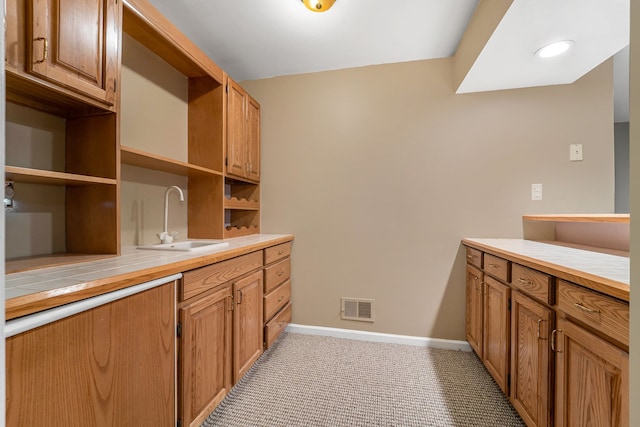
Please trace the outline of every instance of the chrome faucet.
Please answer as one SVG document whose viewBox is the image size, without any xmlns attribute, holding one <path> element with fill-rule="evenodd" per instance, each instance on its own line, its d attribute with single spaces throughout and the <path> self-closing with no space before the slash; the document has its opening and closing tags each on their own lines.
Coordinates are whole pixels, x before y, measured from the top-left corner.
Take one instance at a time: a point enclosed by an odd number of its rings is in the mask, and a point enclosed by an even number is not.
<svg viewBox="0 0 640 427">
<path fill-rule="evenodd" d="M 184 200 L 184 195 L 180 187 L 176 186 L 170 186 L 165 190 L 164 203 L 164 225 L 163 232 L 157 235 L 160 239 L 162 243 L 172 243 L 174 238 L 173 236 L 168 233 L 168 200 L 169 194 L 172 190 L 176 190 L 179 194 L 179 199 L 182 203 Z"/>
</svg>

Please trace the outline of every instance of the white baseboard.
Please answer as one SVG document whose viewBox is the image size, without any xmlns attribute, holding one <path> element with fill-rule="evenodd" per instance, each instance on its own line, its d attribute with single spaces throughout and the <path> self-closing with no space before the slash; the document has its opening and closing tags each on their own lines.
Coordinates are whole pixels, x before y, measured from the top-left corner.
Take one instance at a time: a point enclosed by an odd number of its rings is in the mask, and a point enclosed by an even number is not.
<svg viewBox="0 0 640 427">
<path fill-rule="evenodd" d="M 423 337 L 400 335 L 335 328 L 294 324 L 289 324 L 286 329 L 287 332 L 297 333 L 311 335 L 316 335 L 365 341 L 391 343 L 425 347 L 429 347 L 453 350 L 471 351 L 470 345 L 465 341 L 439 339 Z"/>
</svg>

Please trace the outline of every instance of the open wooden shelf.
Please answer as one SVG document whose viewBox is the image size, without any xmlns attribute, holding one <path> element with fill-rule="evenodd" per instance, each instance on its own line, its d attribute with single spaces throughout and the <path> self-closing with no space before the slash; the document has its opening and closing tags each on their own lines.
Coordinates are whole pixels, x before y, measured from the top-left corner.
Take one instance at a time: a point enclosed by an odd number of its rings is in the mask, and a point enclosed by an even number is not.
<svg viewBox="0 0 640 427">
<path fill-rule="evenodd" d="M 260 202 L 255 200 L 250 200 L 242 198 L 230 197 L 232 198 L 224 198 L 224 209 L 251 210 L 256 210 L 256 211 L 260 209 Z"/>
<path fill-rule="evenodd" d="M 110 185 L 116 185 L 117 181 L 116 179 L 105 178 L 99 177 L 59 172 L 44 170 L 27 168 L 12 166 L 5 166 L 5 178 L 12 181 L 26 183 L 37 184 L 60 185 L 93 185 L 97 184 Z"/>
<path fill-rule="evenodd" d="M 124 0 L 123 5 L 123 31 L 131 36 L 172 66 L 189 78 L 197 77 L 210 76 L 222 83 L 224 74 L 221 68 L 209 58 L 190 40 L 181 32 L 165 17 L 161 14 L 146 0 Z"/>
<path fill-rule="evenodd" d="M 154 170 L 185 176 L 209 175 L 222 176 L 222 172 L 217 171 L 188 163 L 175 160 L 162 156 L 157 155 L 130 147 L 120 146 L 122 163 Z"/>
</svg>

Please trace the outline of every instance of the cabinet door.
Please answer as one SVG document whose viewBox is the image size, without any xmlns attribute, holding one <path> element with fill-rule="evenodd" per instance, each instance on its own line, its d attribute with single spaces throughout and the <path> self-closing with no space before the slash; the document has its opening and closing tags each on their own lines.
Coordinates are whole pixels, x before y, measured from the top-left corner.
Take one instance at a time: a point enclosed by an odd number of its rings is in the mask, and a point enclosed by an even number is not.
<svg viewBox="0 0 640 427">
<path fill-rule="evenodd" d="M 200 298 L 180 310 L 180 317 L 182 326 L 180 368 L 180 384 L 179 417 L 186 426 L 199 425 L 227 394 L 231 387 L 232 347 L 232 299 L 231 286 L 227 285 L 215 292 Z"/>
<path fill-rule="evenodd" d="M 551 421 L 551 408 L 549 404 L 551 397 L 550 382 L 553 367 L 551 363 L 549 338 L 553 327 L 554 316 L 551 310 L 529 298 L 517 291 L 513 291 L 512 296 L 511 381 L 510 394 L 511 402 L 528 426 L 549 426 Z"/>
<path fill-rule="evenodd" d="M 483 358 L 483 287 L 482 283 L 483 279 L 483 273 L 479 270 L 467 264 L 466 271 L 466 334 L 467 340 L 479 357 Z"/>
<path fill-rule="evenodd" d="M 119 21 L 118 4 L 116 0 L 33 0 L 26 2 L 30 5 L 27 23 L 27 71 L 49 81 L 84 94 L 111 106 L 115 104 L 115 81 L 118 65 L 118 47 Z"/>
<path fill-rule="evenodd" d="M 263 350 L 263 272 L 260 270 L 234 283 L 234 384 L 240 379 L 260 356 Z"/>
<path fill-rule="evenodd" d="M 245 91 L 236 83 L 230 79 L 228 81 L 228 119 L 227 142 L 227 174 L 239 177 L 245 177 L 248 162 L 245 157 Z"/>
<path fill-rule="evenodd" d="M 247 94 L 246 99 L 246 143 L 248 167 L 248 171 L 247 178 L 258 182 L 260 178 L 260 105 L 251 97 Z"/>
<path fill-rule="evenodd" d="M 607 427 L 629 426 L 629 366 L 628 353 L 601 339 L 593 334 L 565 319 L 560 318 L 558 322 L 556 354 L 557 365 L 556 388 L 556 426 L 585 426 L 589 425 Z"/>
<path fill-rule="evenodd" d="M 510 341 L 510 311 L 509 307 L 510 303 L 511 289 L 507 286 L 489 277 L 485 277 L 484 298 L 484 319 L 483 342 L 483 358 L 484 364 L 504 393 L 508 395 L 508 385 Z"/>
<path fill-rule="evenodd" d="M 6 340 L 6 370 L 7 400 L 6 425 L 19 427 L 28 426 L 166 426 L 175 425 L 175 369 L 176 359 L 175 340 L 175 286 L 171 283 L 130 296 L 20 334 Z"/>
</svg>

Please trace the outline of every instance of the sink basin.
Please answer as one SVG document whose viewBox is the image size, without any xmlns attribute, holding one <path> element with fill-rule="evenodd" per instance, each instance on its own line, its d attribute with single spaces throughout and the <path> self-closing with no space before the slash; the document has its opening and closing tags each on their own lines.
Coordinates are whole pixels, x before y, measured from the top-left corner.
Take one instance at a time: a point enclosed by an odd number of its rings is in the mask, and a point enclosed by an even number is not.
<svg viewBox="0 0 640 427">
<path fill-rule="evenodd" d="M 182 241 L 164 244 L 158 244 L 142 246 L 138 246 L 138 249 L 173 251 L 186 251 L 184 252 L 202 251 L 216 249 L 221 249 L 229 246 L 228 242 L 224 242 L 217 240 L 188 240 L 186 241 Z"/>
</svg>

